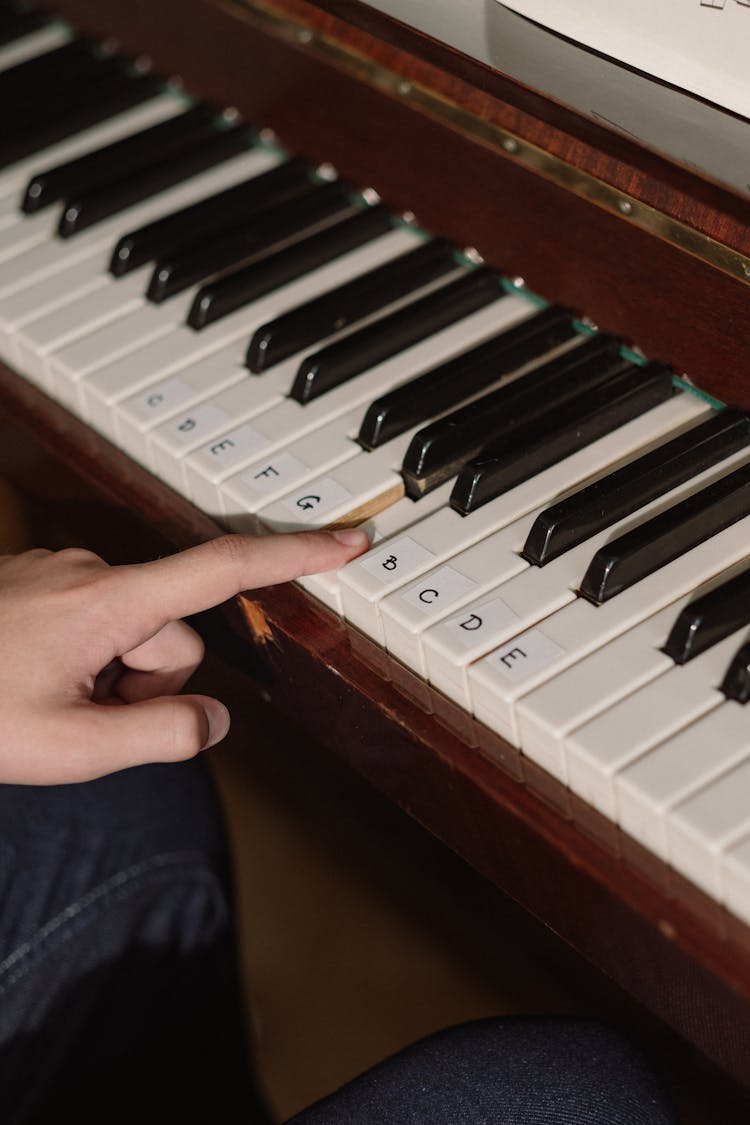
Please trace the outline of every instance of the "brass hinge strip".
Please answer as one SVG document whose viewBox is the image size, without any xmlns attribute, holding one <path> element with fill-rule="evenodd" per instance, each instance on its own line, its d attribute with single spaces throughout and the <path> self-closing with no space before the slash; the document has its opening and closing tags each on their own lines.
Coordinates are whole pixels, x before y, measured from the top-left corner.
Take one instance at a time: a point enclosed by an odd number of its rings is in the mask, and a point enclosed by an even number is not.
<svg viewBox="0 0 750 1125">
<path fill-rule="evenodd" d="M 333 65 L 398 100 L 415 108 L 565 189 L 745 283 L 750 283 L 750 258 L 703 233 L 606 183 L 498 125 L 481 118 L 425 86 L 406 80 L 396 72 L 372 60 L 353 48 L 318 32 L 261 0 L 225 0 L 228 6 L 237 10 L 262 30 Z"/>
</svg>

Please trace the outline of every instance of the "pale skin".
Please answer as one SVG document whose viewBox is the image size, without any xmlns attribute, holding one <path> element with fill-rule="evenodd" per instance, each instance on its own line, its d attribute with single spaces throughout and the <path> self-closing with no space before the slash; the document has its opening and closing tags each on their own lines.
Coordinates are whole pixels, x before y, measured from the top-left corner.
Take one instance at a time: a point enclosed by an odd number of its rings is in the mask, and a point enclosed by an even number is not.
<svg viewBox="0 0 750 1125">
<path fill-rule="evenodd" d="M 222 740 L 229 729 L 229 714 L 219 699 L 181 692 L 204 656 L 202 639 L 181 619 L 223 603 L 239 593 L 343 566 L 369 546 L 365 532 L 349 531 L 340 533 L 310 532 L 256 537 L 224 536 L 185 551 L 147 563 L 112 567 L 90 551 L 75 548 L 55 552 L 39 549 L 0 558 L 0 783 L 48 785 L 87 781 L 137 764 L 186 760 Z"/>
</svg>

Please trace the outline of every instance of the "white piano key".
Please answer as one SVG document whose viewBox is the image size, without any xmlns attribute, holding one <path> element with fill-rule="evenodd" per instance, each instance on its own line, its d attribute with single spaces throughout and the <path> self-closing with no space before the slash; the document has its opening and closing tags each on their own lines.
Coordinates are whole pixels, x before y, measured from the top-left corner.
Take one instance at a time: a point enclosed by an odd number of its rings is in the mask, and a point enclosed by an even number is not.
<svg viewBox="0 0 750 1125">
<path fill-rule="evenodd" d="M 136 391 L 233 341 L 237 341 L 238 358 L 242 361 L 247 346 L 256 328 L 271 318 L 330 288 L 349 280 L 416 246 L 419 240 L 417 234 L 409 228 L 398 228 L 383 235 L 364 246 L 359 247 L 246 305 L 199 332 L 181 323 L 157 339 L 85 378 L 81 387 L 84 414 L 104 432 L 118 433 L 118 407 L 122 400 Z M 252 377 L 263 379 L 274 372 L 272 368 L 263 375 Z"/>
<path fill-rule="evenodd" d="M 727 848 L 722 857 L 722 883 L 724 891 L 724 900 L 728 909 L 744 921 L 750 924 L 750 837 L 746 837 L 741 841 Z"/>
<path fill-rule="evenodd" d="M 340 572 L 344 611 L 348 619 L 370 635 L 385 638 L 380 616 L 383 600 L 401 586 L 495 531 L 511 523 L 527 513 L 539 510 L 643 448 L 675 432 L 707 413 L 705 405 L 695 395 L 683 394 L 673 398 L 524 482 L 465 517 L 446 506 L 438 510 L 433 517 L 416 525 L 409 539 L 419 544 L 419 551 L 397 541 L 389 544 L 388 557 L 396 556 L 396 565 L 387 571 L 367 553 L 349 564 Z M 427 624 L 408 613 L 409 623 L 404 626 L 421 631 Z M 407 547 L 407 556 L 402 555 L 402 547 Z M 381 545 L 377 558 L 386 549 Z M 389 608 L 398 603 L 389 600 Z"/>
<path fill-rule="evenodd" d="M 746 715 L 748 733 L 747 754 L 744 760 L 710 783 L 693 796 L 677 804 L 667 817 L 668 853 L 671 865 L 717 901 L 722 902 L 726 899 L 723 871 L 723 853 L 750 832 L 750 715 Z"/>
<path fill-rule="evenodd" d="M 27 373 L 52 389 L 54 385 L 48 376 L 46 362 L 49 355 L 64 348 L 84 335 L 92 334 L 143 305 L 143 292 L 150 272 L 147 266 L 111 283 L 103 285 L 101 279 L 93 287 L 82 284 L 82 295 L 75 300 L 68 301 L 34 320 L 22 336 L 16 334 L 14 351 L 18 363 Z M 55 281 L 63 289 L 72 270 L 57 275 Z M 83 271 L 79 268 L 77 272 L 78 277 Z"/>
<path fill-rule="evenodd" d="M 571 764 L 566 759 L 566 736 L 615 704 L 626 695 L 668 670 L 674 663 L 661 649 L 677 613 L 691 598 L 685 597 L 679 603 L 669 606 L 571 666 L 518 700 L 517 711 L 520 744 L 533 760 L 544 763 L 549 772 L 570 783 L 577 793 L 583 796 L 582 789 L 589 790 L 579 774 L 574 785 L 570 774 L 577 769 L 577 759 Z"/>
<path fill-rule="evenodd" d="M 4 45 L 0 49 L 0 71 L 16 66 L 33 58 L 65 45 L 72 38 L 72 31 L 67 25 L 58 21 L 54 21 L 16 40 Z"/>
<path fill-rule="evenodd" d="M 75 405 L 79 414 L 86 418 L 86 402 L 80 385 L 86 376 L 130 353 L 147 343 L 165 334 L 188 313 L 190 295 L 181 294 L 162 305 L 148 305 L 140 301 L 136 307 L 131 307 L 121 315 L 64 345 L 57 350 L 42 354 L 38 359 L 43 363 L 51 393 L 66 404 Z"/>
<path fill-rule="evenodd" d="M 279 157 L 262 149 L 253 149 L 128 208 L 69 239 L 51 238 L 22 253 L 0 263 L 0 299 L 17 290 L 54 275 L 85 259 L 90 259 L 92 275 L 101 275 L 103 281 L 117 283 L 108 273 L 109 260 L 116 241 L 125 233 L 217 192 L 278 163 Z"/>
<path fill-rule="evenodd" d="M 304 406 L 290 397 L 253 418 L 254 445 L 243 461 L 233 432 L 228 433 L 226 445 L 214 442 L 191 453 L 183 462 L 189 494 L 198 505 L 212 511 L 221 509 L 220 486 L 226 478 L 260 456 L 290 444 L 305 434 L 360 405 L 364 408 L 375 396 L 425 370 L 435 363 L 458 353 L 486 338 L 505 325 L 529 315 L 529 301 L 513 295 L 499 300 L 362 373 Z"/>
<path fill-rule="evenodd" d="M 616 778 L 617 821 L 624 830 L 651 852 L 668 862 L 668 817 L 671 809 L 729 769 L 746 758 L 750 750 L 750 714 L 741 704 L 726 699 L 722 704 L 674 736 L 653 749 L 620 773 Z"/>
<path fill-rule="evenodd" d="M 60 209 L 57 205 L 34 215 L 26 215 L 19 212 L 18 221 L 0 228 L 0 262 L 4 262 L 29 249 L 52 238 L 55 233 L 59 219 Z"/>
<path fill-rule="evenodd" d="M 650 749 L 705 713 L 720 705 L 725 700 L 718 688 L 727 665 L 740 643 L 738 635 L 732 635 L 683 666 L 676 665 L 663 653 L 653 648 L 651 655 L 643 651 L 643 661 L 658 669 L 650 680 L 579 726 L 567 736 L 564 747 L 565 767 L 556 772 L 583 799 L 611 818 L 615 817 L 616 805 L 615 789 L 617 774 Z M 523 741 L 524 751 L 545 767 L 554 760 L 549 748 Z M 673 621 L 687 599 L 671 607 Z M 597 652 L 603 664 L 607 660 L 609 645 Z M 663 644 L 670 629 L 668 625 L 660 638 Z"/>
<path fill-rule="evenodd" d="M 101 286 L 101 275 L 99 271 L 92 273 L 89 261 L 85 259 L 71 266 L 66 270 L 9 294 L 0 301 L 0 351 L 12 361 L 23 367 L 22 358 L 16 346 L 16 335 L 30 321 L 45 317 L 68 303 L 71 291 L 80 296 L 93 292 Z"/>
<path fill-rule="evenodd" d="M 49 359 L 48 366 L 59 377 L 64 363 L 81 374 L 76 380 L 81 415 L 104 432 L 117 434 L 116 408 L 121 399 L 146 386 L 157 378 L 205 356 L 242 332 L 242 312 L 202 333 L 197 333 L 185 324 L 196 291 L 192 289 L 186 293 L 175 295 L 163 304 L 153 305 L 139 298 L 138 303 L 94 338 L 92 333 L 82 337 L 70 349 L 64 362 L 61 353 Z M 119 339 L 124 333 L 131 339 L 130 347 L 119 347 Z M 103 362 L 93 362 L 94 355 L 106 356 Z"/>
<path fill-rule="evenodd" d="M 468 669 L 469 692 L 461 694 L 477 717 L 517 746 L 519 741 L 515 703 L 520 697 L 588 654 L 732 566 L 747 556 L 750 517 L 746 517 L 689 551 L 603 604 L 596 606 L 580 598 L 540 622 L 533 631 L 535 635 L 518 631 L 505 643 L 480 659 Z M 545 653 L 527 661 L 518 657 L 525 643 L 537 643 L 540 631 L 545 639 Z M 465 687 L 462 679 L 451 668 L 446 682 L 454 692 Z M 515 651 L 512 673 L 502 661 L 511 649 Z"/>
</svg>

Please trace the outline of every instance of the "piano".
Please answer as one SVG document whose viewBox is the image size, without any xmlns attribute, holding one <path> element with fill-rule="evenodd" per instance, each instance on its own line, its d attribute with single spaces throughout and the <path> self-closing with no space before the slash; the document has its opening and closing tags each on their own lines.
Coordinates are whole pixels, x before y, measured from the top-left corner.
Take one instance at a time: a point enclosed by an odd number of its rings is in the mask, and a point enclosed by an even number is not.
<svg viewBox="0 0 750 1125">
<path fill-rule="evenodd" d="M 369 523 L 373 549 L 342 572 L 250 593 L 224 608 L 222 639 L 254 691 L 300 723 L 344 762 L 745 1089 L 750 1083 L 750 710 L 746 709 L 750 512 L 748 505 L 750 206 L 743 186 L 664 154 L 440 38 L 440 26 L 421 30 L 359 0 L 111 0 L 61 0 L 32 10 L 9 2 L 0 7 L 0 91 L 13 106 L 0 151 L 0 350 L 5 467 L 12 476 L 26 445 L 39 444 L 115 511 L 54 499 L 44 510 L 48 526 L 78 520 L 80 536 L 116 562 L 238 531 Z"/>
</svg>

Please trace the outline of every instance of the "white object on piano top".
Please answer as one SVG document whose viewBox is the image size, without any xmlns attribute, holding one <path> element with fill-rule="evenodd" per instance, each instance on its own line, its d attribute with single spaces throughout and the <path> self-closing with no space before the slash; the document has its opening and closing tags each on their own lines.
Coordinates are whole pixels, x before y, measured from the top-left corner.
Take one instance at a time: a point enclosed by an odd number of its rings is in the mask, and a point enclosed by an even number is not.
<svg viewBox="0 0 750 1125">
<path fill-rule="evenodd" d="M 544 0 L 498 0 L 502 5 L 555 32 L 628 66 L 746 117 L 750 117 L 750 79 L 747 66 L 747 45 L 750 35 L 750 14 L 746 0 L 696 0 L 687 4 L 682 0 L 629 0 L 625 5 L 619 0 L 558 0 L 553 6 Z"/>
</svg>

